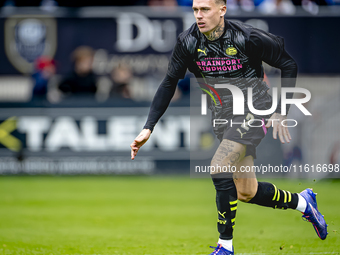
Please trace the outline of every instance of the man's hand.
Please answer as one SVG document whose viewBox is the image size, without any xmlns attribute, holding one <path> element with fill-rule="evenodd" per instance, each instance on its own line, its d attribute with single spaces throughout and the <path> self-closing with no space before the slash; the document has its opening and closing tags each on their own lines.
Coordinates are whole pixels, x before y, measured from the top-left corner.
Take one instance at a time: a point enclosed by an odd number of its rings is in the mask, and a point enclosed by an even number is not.
<svg viewBox="0 0 340 255">
<path fill-rule="evenodd" d="M 145 143 L 149 138 L 151 134 L 151 130 L 147 129 L 143 129 L 141 132 L 134 140 L 131 144 L 130 146 L 131 148 L 131 159 L 133 160 L 137 154 L 138 151 L 141 146 L 145 144 Z"/>
<path fill-rule="evenodd" d="M 284 145 L 285 141 L 288 143 L 289 143 L 291 139 L 290 132 L 289 134 L 288 128 L 281 125 L 281 122 L 287 118 L 278 113 L 274 113 L 270 118 L 267 123 L 266 126 L 266 128 L 273 127 L 273 138 L 276 139 L 277 139 L 277 132 L 280 140 Z"/>
</svg>

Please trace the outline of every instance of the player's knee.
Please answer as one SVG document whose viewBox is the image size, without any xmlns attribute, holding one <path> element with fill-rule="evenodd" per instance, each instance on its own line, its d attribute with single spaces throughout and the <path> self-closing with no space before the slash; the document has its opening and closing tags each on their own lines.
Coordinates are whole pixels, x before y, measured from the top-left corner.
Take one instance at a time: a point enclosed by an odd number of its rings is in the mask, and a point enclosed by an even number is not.
<svg viewBox="0 0 340 255">
<path fill-rule="evenodd" d="M 237 190 L 238 200 L 242 201 L 243 202 L 249 202 L 256 194 L 256 190 Z"/>
<path fill-rule="evenodd" d="M 213 157 L 213 158 L 210 165 L 210 170 L 211 174 L 217 173 L 221 173 L 232 172 L 233 168 L 232 167 L 237 165 L 237 162 L 227 157 L 223 158 L 224 159 L 219 159 L 215 157 Z"/>
</svg>

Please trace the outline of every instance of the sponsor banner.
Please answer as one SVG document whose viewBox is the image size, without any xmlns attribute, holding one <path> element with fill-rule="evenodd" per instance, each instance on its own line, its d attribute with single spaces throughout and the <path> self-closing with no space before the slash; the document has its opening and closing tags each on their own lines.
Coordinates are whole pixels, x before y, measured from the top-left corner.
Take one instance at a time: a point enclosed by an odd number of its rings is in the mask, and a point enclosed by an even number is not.
<svg viewBox="0 0 340 255">
<path fill-rule="evenodd" d="M 148 142 L 143 148 L 133 162 L 130 158 L 130 144 L 140 131 L 146 120 L 148 108 L 116 108 L 8 108 L 0 114 L 0 174 L 112 174 L 152 174 L 157 168 L 158 162 L 167 160 L 188 161 L 189 157 L 189 108 L 181 107 L 172 107 L 157 126 L 157 128 Z"/>
<path fill-rule="evenodd" d="M 29 157 L 21 160 L 11 157 L 0 157 L 0 174 L 8 174 L 12 175 L 17 174 L 28 174 L 32 175 L 39 174 L 58 174 L 65 175 L 88 174 L 98 174 L 102 175 L 109 174 L 120 174 L 124 175 L 137 174 L 153 174 L 155 169 L 155 161 L 148 159 L 143 159 L 135 162 L 127 160 L 123 158 L 121 159 L 113 157 L 63 157 L 59 158 L 55 157 Z"/>
<path fill-rule="evenodd" d="M 109 10 L 103 13 L 94 8 L 92 13 L 79 11 L 77 16 L 66 16 L 70 14 L 60 14 L 56 17 L 43 15 L 16 15 L 0 18 L 0 32 L 3 36 L 0 47 L 0 74 L 12 75 L 20 73 L 29 73 L 32 69 L 32 62 L 37 56 L 46 55 L 56 58 L 58 65 L 58 74 L 64 74 L 73 68 L 69 59 L 72 52 L 78 45 L 89 45 L 96 50 L 94 69 L 96 73 L 102 75 L 110 73 L 112 69 L 121 62 L 131 65 L 135 75 L 152 76 L 165 73 L 169 57 L 176 42 L 177 36 L 195 22 L 192 12 L 179 11 L 169 13 L 153 11 L 149 9 L 128 8 Z M 300 73 L 336 73 L 340 71 L 336 59 L 340 58 L 337 42 L 339 41 L 334 34 L 333 25 L 339 23 L 340 18 L 335 16 L 293 17 L 239 16 L 241 17 L 227 16 L 232 20 L 242 21 L 264 30 L 283 37 L 288 51 L 297 61 Z M 235 48 L 231 47 L 227 50 L 230 55 L 236 54 Z"/>
</svg>

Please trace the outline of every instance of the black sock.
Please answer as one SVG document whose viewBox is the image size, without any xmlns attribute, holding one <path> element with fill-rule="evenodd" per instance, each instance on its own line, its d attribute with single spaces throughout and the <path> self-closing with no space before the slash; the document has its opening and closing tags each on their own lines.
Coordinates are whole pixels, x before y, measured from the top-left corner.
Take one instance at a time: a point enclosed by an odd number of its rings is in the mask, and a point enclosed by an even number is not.
<svg viewBox="0 0 340 255">
<path fill-rule="evenodd" d="M 258 204 L 258 205 L 275 208 L 282 209 L 288 209 L 286 208 L 296 209 L 298 202 L 298 197 L 297 193 L 293 193 L 293 194 L 288 191 L 277 189 L 275 185 L 270 183 L 264 182 L 259 182 L 258 185 L 258 189 L 256 194 L 248 203 Z"/>
<path fill-rule="evenodd" d="M 218 220 L 217 224 L 220 235 L 220 239 L 229 240 L 233 238 L 233 230 L 235 225 L 235 221 L 237 205 L 237 194 L 236 187 L 234 183 L 233 178 L 222 178 L 223 174 L 216 174 L 212 176 L 216 191 L 216 202 L 218 213 Z"/>
</svg>

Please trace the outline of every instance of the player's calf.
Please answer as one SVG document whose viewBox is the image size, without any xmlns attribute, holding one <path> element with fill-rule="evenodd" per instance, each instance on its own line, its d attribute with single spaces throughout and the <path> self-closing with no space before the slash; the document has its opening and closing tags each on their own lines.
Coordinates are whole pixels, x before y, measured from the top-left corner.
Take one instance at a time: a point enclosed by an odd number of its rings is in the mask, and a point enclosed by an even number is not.
<svg viewBox="0 0 340 255">
<path fill-rule="evenodd" d="M 258 186 L 256 194 L 249 202 L 263 206 L 281 209 L 288 209 L 286 208 L 296 209 L 298 205 L 299 197 L 297 193 L 292 193 L 288 191 L 278 189 L 275 185 L 270 183 L 264 182 L 258 182 Z"/>
<path fill-rule="evenodd" d="M 238 200 L 242 201 L 243 202 L 249 202 L 256 194 L 258 189 L 258 185 L 255 173 L 254 171 L 242 171 L 242 168 L 243 169 L 248 166 L 252 169 L 253 163 L 253 157 L 250 155 L 246 157 L 237 165 L 237 168 L 241 170 L 241 171 L 234 173 L 234 180 L 237 190 Z"/>
<path fill-rule="evenodd" d="M 211 169 L 220 170 L 211 172 L 212 179 L 216 190 L 216 201 L 218 217 L 217 224 L 220 235 L 218 243 L 220 248 L 217 247 L 214 254 L 233 254 L 232 240 L 233 236 L 233 230 L 235 225 L 235 221 L 237 205 L 237 193 L 232 171 L 229 171 L 231 167 L 236 167 L 239 162 L 244 158 L 246 146 L 226 139 L 224 139 L 221 143 L 214 156 L 211 163 Z"/>
<path fill-rule="evenodd" d="M 256 195 L 256 191 L 252 190 L 248 190 L 242 191 L 243 190 L 239 191 L 239 189 L 237 193 L 238 199 L 242 202 L 248 202 Z"/>
<path fill-rule="evenodd" d="M 232 251 L 232 245 L 233 231 L 235 224 L 236 213 L 237 207 L 237 193 L 235 185 L 231 174 L 219 173 L 221 174 L 215 174 L 212 179 L 216 190 L 216 194 L 217 216 L 218 214 L 217 224 L 220 235 L 219 243 L 229 250 Z"/>
</svg>

